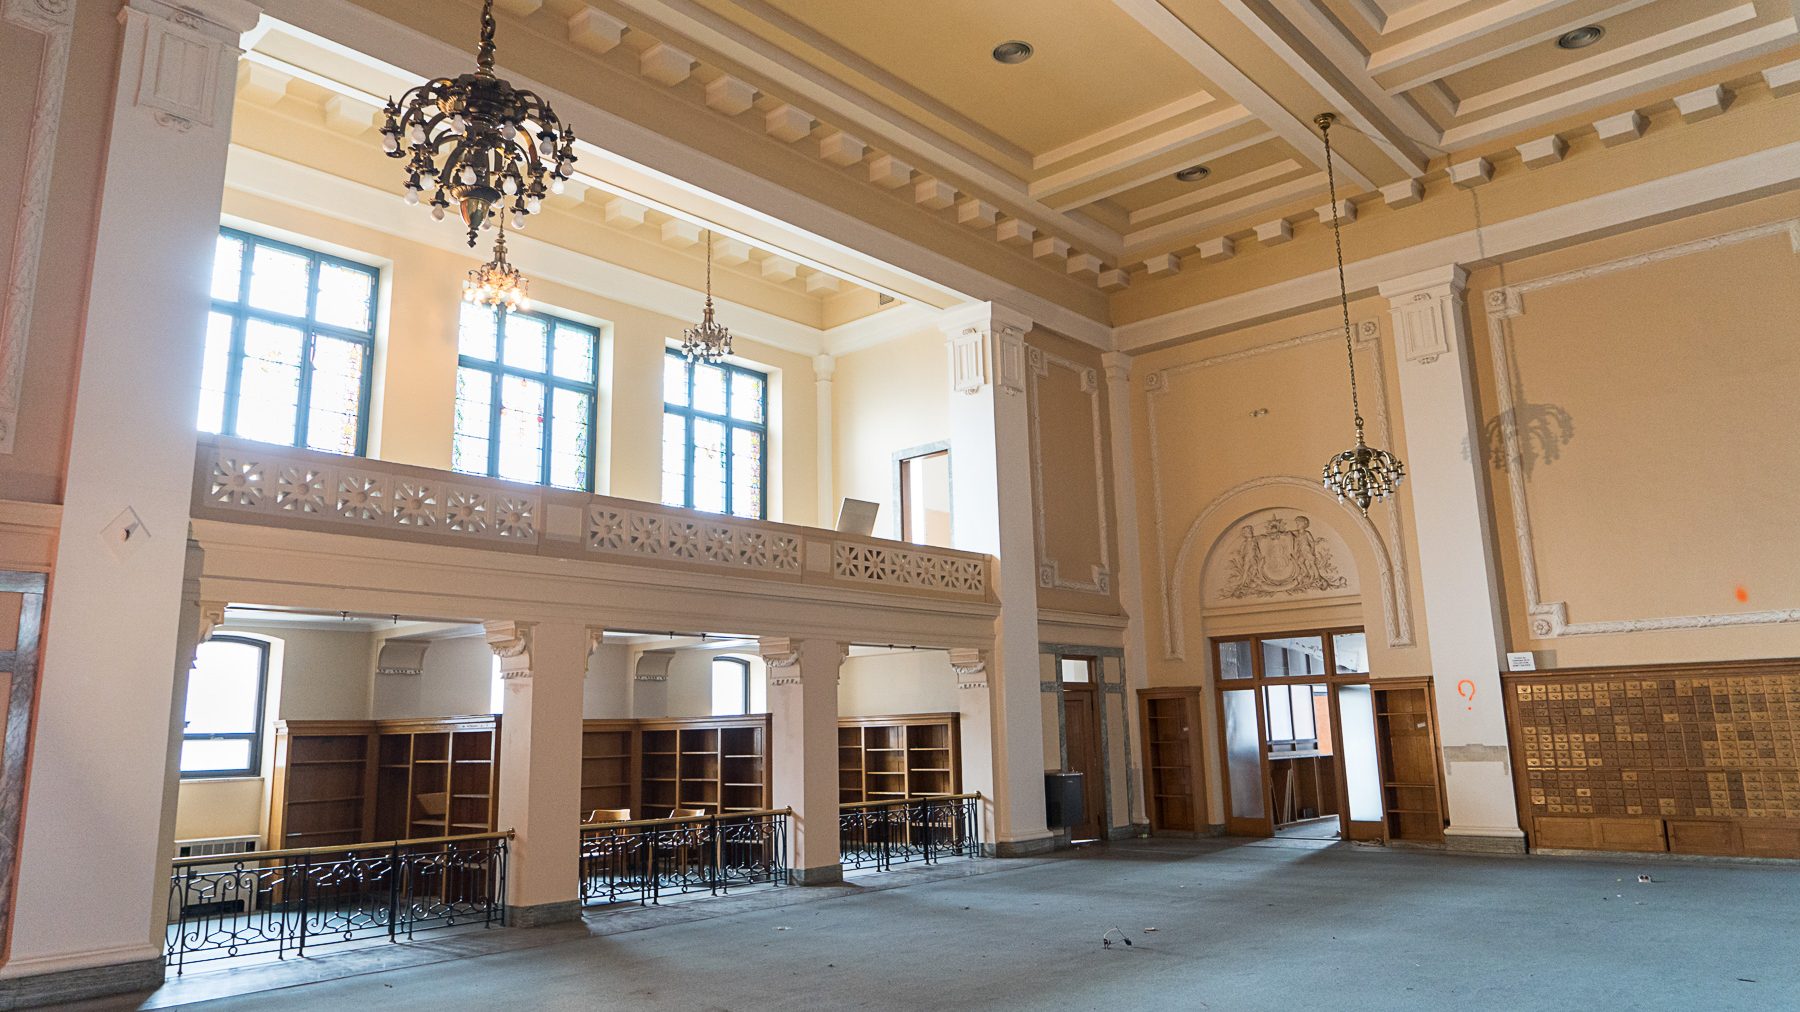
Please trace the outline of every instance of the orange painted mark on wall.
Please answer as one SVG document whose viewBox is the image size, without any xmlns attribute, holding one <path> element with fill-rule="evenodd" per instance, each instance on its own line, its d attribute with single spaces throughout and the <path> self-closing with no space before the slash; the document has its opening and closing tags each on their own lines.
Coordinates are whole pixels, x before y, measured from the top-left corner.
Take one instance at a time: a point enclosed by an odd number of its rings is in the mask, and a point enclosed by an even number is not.
<svg viewBox="0 0 1800 1012">
<path fill-rule="evenodd" d="M 1476 694 L 1477 688 L 1476 684 L 1473 680 L 1465 678 L 1457 681 L 1457 693 L 1468 701 L 1466 709 L 1472 711 L 1472 704 Z"/>
<path fill-rule="evenodd" d="M 1735 589 L 1735 594 L 1736 600 L 1740 603 L 1747 603 L 1749 596 L 1747 588 L 1743 585 L 1738 585 Z"/>
</svg>

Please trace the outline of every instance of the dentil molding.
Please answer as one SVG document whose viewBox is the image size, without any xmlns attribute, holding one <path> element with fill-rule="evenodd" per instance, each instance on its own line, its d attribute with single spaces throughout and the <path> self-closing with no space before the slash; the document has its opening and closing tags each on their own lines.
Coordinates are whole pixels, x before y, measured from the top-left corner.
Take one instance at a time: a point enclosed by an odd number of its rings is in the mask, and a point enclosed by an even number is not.
<svg viewBox="0 0 1800 1012">
<path fill-rule="evenodd" d="M 1800 622 L 1800 608 L 1696 615 L 1643 617 L 1602 621 L 1571 622 L 1568 601 L 1544 601 L 1541 590 L 1531 514 L 1524 476 L 1522 445 L 1516 425 L 1501 425 L 1514 528 L 1530 632 L 1534 638 L 1708 628 Z M 1515 367 L 1510 321 L 1525 315 L 1528 294 L 1775 235 L 1787 235 L 1792 252 L 1800 255 L 1800 218 L 1745 228 L 1487 291 L 1485 305 L 1496 380 L 1495 385 L 1500 419 L 1514 418 L 1516 392 L 1522 389 Z"/>
</svg>

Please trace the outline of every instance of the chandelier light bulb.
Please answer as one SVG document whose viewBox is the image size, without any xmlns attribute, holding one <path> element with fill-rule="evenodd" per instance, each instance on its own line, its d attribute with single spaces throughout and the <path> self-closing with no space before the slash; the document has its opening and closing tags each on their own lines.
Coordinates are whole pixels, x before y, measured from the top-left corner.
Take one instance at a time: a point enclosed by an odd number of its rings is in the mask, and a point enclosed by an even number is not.
<svg viewBox="0 0 1800 1012">
<path fill-rule="evenodd" d="M 559 177 L 553 179 L 549 187 L 551 192 L 555 194 L 560 194 L 564 192 L 565 186 L 563 179 Z"/>
<path fill-rule="evenodd" d="M 431 213 L 434 220 L 442 221 L 446 216 L 446 208 L 441 204 L 434 204 Z"/>
<path fill-rule="evenodd" d="M 388 102 L 381 131 L 383 148 L 391 158 L 410 157 L 412 174 L 428 188 L 443 184 L 448 200 L 457 203 L 468 231 L 469 246 L 475 247 L 478 233 L 489 224 L 501 195 L 543 194 L 547 177 L 567 178 L 575 162 L 574 135 L 540 95 L 514 86 L 494 73 L 496 25 L 492 0 L 483 0 L 475 71 L 456 76 L 435 78 Z M 515 204 L 517 222 L 537 210 L 536 205 Z"/>
<path fill-rule="evenodd" d="M 414 186 L 409 186 L 405 189 L 404 198 L 405 202 L 410 206 L 417 205 L 420 199 L 419 195 L 420 191 L 418 187 Z"/>
</svg>

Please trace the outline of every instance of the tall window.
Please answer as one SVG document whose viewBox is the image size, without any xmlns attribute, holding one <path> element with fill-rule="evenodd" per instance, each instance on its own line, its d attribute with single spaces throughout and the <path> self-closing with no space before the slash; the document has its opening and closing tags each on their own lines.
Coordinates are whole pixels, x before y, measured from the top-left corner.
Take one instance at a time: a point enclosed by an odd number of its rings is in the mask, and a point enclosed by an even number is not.
<svg viewBox="0 0 1800 1012">
<path fill-rule="evenodd" d="M 665 410 L 663 436 L 663 503 L 669 505 L 756 519 L 766 519 L 767 376 L 735 365 L 690 364 L 677 352 L 671 351 L 665 359 Z"/>
<path fill-rule="evenodd" d="M 458 471 L 578 490 L 592 490 L 597 391 L 597 330 L 541 312 L 505 312 L 498 308 L 464 304 L 459 327 L 459 361 L 452 466 Z"/>
<path fill-rule="evenodd" d="M 268 673 L 269 649 L 267 642 L 220 634 L 199 645 L 194 668 L 189 677 L 180 765 L 183 778 L 257 775 L 260 771 L 264 696 Z"/>
<path fill-rule="evenodd" d="M 344 454 L 365 453 L 379 271 L 373 267 L 227 228 L 222 230 L 216 247 L 198 426 L 205 431 Z"/>
<path fill-rule="evenodd" d="M 751 682 L 749 662 L 740 658 L 718 657 L 711 661 L 712 693 L 711 716 L 732 716 L 745 714 L 750 711 Z"/>
</svg>

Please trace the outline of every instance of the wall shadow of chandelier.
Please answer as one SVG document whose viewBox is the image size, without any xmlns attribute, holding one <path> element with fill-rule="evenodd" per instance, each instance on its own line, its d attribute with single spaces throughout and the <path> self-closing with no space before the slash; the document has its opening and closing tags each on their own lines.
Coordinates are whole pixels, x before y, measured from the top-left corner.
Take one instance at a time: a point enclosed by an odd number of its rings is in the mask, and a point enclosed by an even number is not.
<svg viewBox="0 0 1800 1012">
<path fill-rule="evenodd" d="M 1526 402 L 1521 399 L 1515 401 L 1514 407 L 1487 420 L 1483 433 L 1489 463 L 1495 470 L 1506 471 L 1512 467 L 1512 447 L 1516 447 L 1520 473 L 1528 479 L 1536 466 L 1552 464 L 1561 458 L 1563 449 L 1574 439 L 1574 421 L 1567 410 L 1556 404 Z"/>
</svg>

